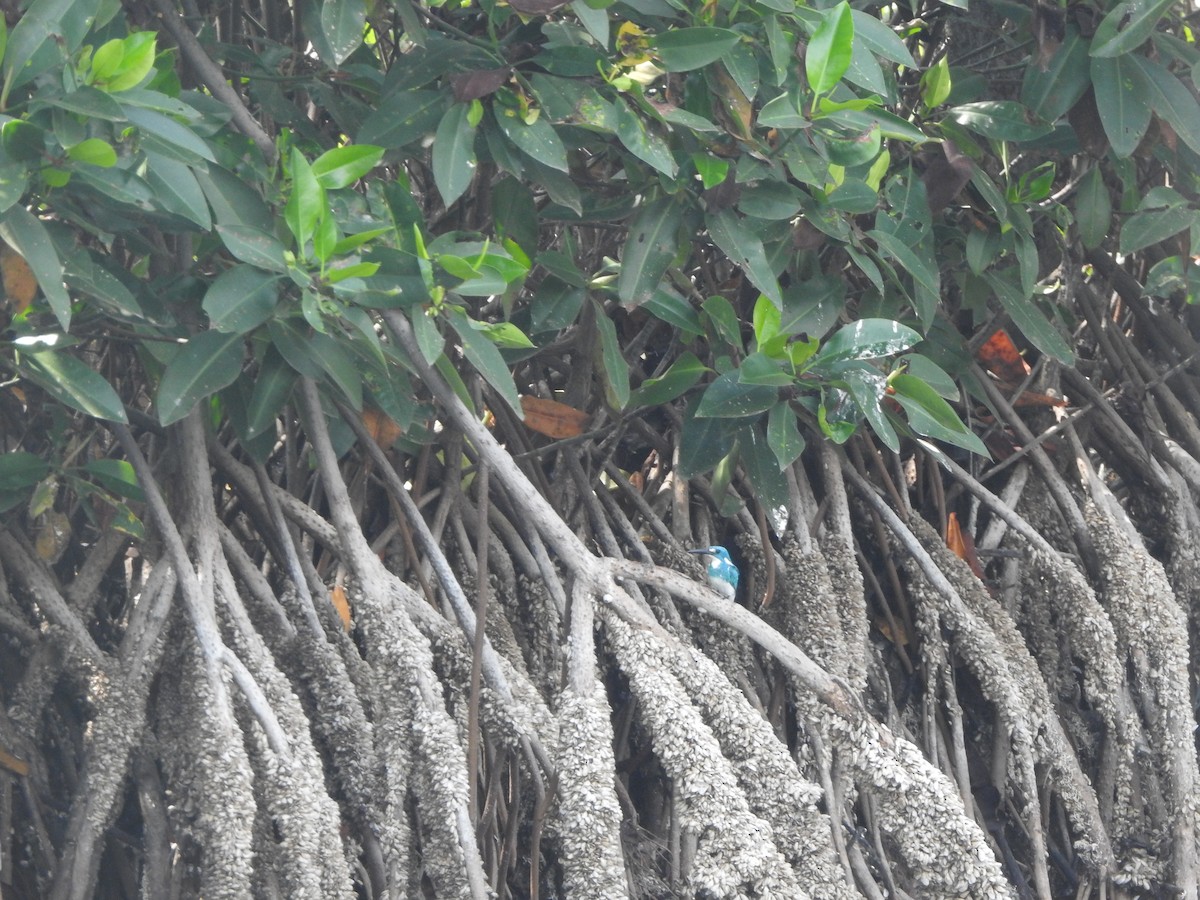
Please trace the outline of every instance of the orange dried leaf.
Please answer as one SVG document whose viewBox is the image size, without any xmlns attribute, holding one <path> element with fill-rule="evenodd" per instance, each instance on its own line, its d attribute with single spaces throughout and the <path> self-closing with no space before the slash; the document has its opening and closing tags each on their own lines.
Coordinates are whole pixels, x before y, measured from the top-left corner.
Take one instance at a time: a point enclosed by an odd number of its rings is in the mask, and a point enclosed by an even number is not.
<svg viewBox="0 0 1200 900">
<path fill-rule="evenodd" d="M 902 622 L 896 621 L 894 630 L 891 625 L 884 617 L 877 617 L 874 622 L 876 627 L 884 637 L 887 640 L 897 646 L 904 647 L 910 643 L 909 638 Z"/>
<path fill-rule="evenodd" d="M 588 414 L 560 402 L 529 396 L 522 396 L 520 399 L 525 418 L 525 425 L 532 430 L 554 439 L 570 438 L 582 434 L 585 424 L 589 418 Z"/>
<path fill-rule="evenodd" d="M 395 442 L 402 432 L 400 426 L 384 413 L 372 407 L 364 407 L 361 417 L 364 426 L 371 437 L 382 449 L 387 450 Z"/>
<path fill-rule="evenodd" d="M 28 307 L 36 295 L 38 287 L 36 278 L 26 260 L 18 253 L 6 244 L 0 242 L 0 275 L 6 300 L 14 315 L 20 314 Z"/>
<path fill-rule="evenodd" d="M 1065 399 L 1048 394 L 1029 391 L 1024 391 L 1013 403 L 1014 407 L 1042 406 L 1059 407 L 1065 407 L 1067 404 Z"/>
<path fill-rule="evenodd" d="M 1030 368 L 1005 330 L 999 329 L 977 350 L 976 357 L 983 367 L 1003 381 L 1014 385 L 1019 383 L 1030 373 Z"/>
<path fill-rule="evenodd" d="M 966 562 L 978 579 L 983 580 L 984 574 L 974 546 L 973 539 L 969 533 L 964 531 L 959 524 L 956 513 L 952 512 L 948 515 L 946 534 L 946 544 L 958 557 Z"/>
<path fill-rule="evenodd" d="M 335 585 L 330 592 L 331 601 L 342 623 L 344 630 L 350 632 L 352 622 L 350 605 L 343 586 L 339 585 Z"/>
</svg>

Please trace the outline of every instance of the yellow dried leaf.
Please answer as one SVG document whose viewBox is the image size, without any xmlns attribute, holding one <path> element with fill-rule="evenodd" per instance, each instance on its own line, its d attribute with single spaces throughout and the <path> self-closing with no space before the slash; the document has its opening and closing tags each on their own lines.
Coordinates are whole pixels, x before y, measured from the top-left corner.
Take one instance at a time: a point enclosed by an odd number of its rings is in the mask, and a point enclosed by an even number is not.
<svg viewBox="0 0 1200 900">
<path fill-rule="evenodd" d="M 562 439 L 576 436 L 582 433 L 585 424 L 589 418 L 588 414 L 560 402 L 529 396 L 522 396 L 520 399 L 526 426 L 532 430 L 555 439 Z"/>
</svg>

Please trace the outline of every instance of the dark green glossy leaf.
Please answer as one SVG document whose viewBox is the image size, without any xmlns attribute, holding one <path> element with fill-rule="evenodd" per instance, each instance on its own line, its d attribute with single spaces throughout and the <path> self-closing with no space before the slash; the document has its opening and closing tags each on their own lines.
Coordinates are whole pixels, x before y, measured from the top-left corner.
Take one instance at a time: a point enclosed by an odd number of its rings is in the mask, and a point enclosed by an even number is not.
<svg viewBox="0 0 1200 900">
<path fill-rule="evenodd" d="M 273 346 L 269 345 L 263 357 L 246 410 L 246 427 L 247 437 L 252 438 L 266 431 L 274 422 L 290 396 L 297 376 L 295 371 Z"/>
<path fill-rule="evenodd" d="M 767 427 L 767 442 L 775 457 L 780 470 L 785 469 L 803 453 L 806 443 L 799 430 L 797 416 L 786 401 L 782 401 L 772 406 L 768 414 Z"/>
<path fill-rule="evenodd" d="M 284 219 L 296 240 L 297 254 L 302 259 L 307 257 L 306 245 L 312 238 L 318 223 L 327 213 L 327 205 L 324 190 L 316 179 L 308 162 L 297 148 L 293 148 L 291 156 L 292 187 L 284 212 Z"/>
<path fill-rule="evenodd" d="M 845 360 L 862 360 L 882 358 L 900 353 L 912 347 L 921 340 L 921 335 L 911 328 L 898 322 L 879 318 L 868 318 L 849 323 L 838 330 L 826 341 L 813 361 L 813 366 L 817 367 Z"/>
<path fill-rule="evenodd" d="M 268 319 L 274 311 L 278 296 L 278 282 L 280 277 L 247 265 L 238 265 L 222 273 L 209 287 L 205 294 L 203 306 L 213 328 L 223 331 L 247 333 Z"/>
<path fill-rule="evenodd" d="M 216 163 L 216 159 L 206 142 L 192 130 L 171 118 L 160 113 L 131 104 L 124 104 L 123 109 L 127 118 L 147 135 L 151 135 L 158 141 L 170 148 L 172 156 L 182 162 L 194 164 L 204 161 Z"/>
<path fill-rule="evenodd" d="M 594 303 L 598 337 L 600 338 L 600 349 L 609 403 L 615 409 L 620 411 L 628 405 L 630 397 L 629 370 L 628 365 L 624 358 L 614 324 L 600 303 Z"/>
<path fill-rule="evenodd" d="M 676 198 L 663 197 L 644 206 L 631 224 L 622 255 L 621 269 L 617 284 L 618 298 L 629 307 L 638 306 L 646 302 L 657 290 L 667 269 L 680 250 L 678 233 L 683 220 L 683 208 Z"/>
<path fill-rule="evenodd" d="M 1040 309 L 1034 299 L 1023 292 L 1009 276 L 1011 269 L 1003 272 L 988 272 L 985 277 L 992 286 L 1006 311 L 1023 334 L 1040 350 L 1069 365 L 1074 363 L 1073 351 L 1056 328 Z"/>
<path fill-rule="evenodd" d="M 1131 254 L 1159 243 L 1176 234 L 1200 223 L 1200 212 L 1185 205 L 1142 211 L 1130 217 L 1121 227 L 1119 249 L 1122 254 Z"/>
<path fill-rule="evenodd" d="M 471 184 L 477 164 L 474 147 L 476 129 L 468 120 L 470 105 L 463 103 L 456 103 L 449 108 L 438 127 L 435 137 L 432 158 L 434 179 L 444 204 L 447 208 L 457 200 Z"/>
<path fill-rule="evenodd" d="M 699 418 L 692 413 L 685 417 L 679 438 L 677 473 L 682 477 L 689 478 L 708 472 L 730 453 L 734 445 L 738 422 L 719 418 Z"/>
<path fill-rule="evenodd" d="M 1137 48 L 1149 38 L 1161 18 L 1174 4 L 1174 0 L 1125 0 L 1109 10 L 1096 29 L 1090 51 L 1091 57 L 1104 58 L 1119 57 Z"/>
<path fill-rule="evenodd" d="M 363 0 L 322 0 L 320 7 L 321 27 L 332 55 L 326 62 L 335 67 L 339 66 L 362 44 L 367 7 Z"/>
<path fill-rule="evenodd" d="M 104 377 L 71 355 L 50 350 L 22 354 L 19 369 L 56 399 L 70 407 L 97 418 L 126 424 L 128 419 L 120 398 Z"/>
<path fill-rule="evenodd" d="M 509 115 L 497 105 L 492 107 L 495 119 L 504 135 L 519 149 L 531 157 L 549 168 L 565 173 L 569 171 L 565 146 L 553 127 L 546 121 L 539 117 L 530 124 L 526 124 L 514 115 Z"/>
<path fill-rule="evenodd" d="M 1110 232 L 1112 221 L 1112 204 L 1108 189 L 1098 166 L 1094 166 L 1079 183 L 1074 202 L 1075 219 L 1079 229 L 1080 238 L 1086 248 L 1093 249 L 1099 246 Z"/>
<path fill-rule="evenodd" d="M 670 72 L 681 72 L 700 68 L 720 59 L 741 40 L 741 35 L 729 29 L 709 27 L 692 27 L 667 31 L 654 38 L 653 46 L 664 68 Z"/>
<path fill-rule="evenodd" d="M 777 306 L 781 307 L 783 302 L 778 281 L 769 263 L 761 240 L 750 231 L 731 210 L 723 210 L 707 217 L 706 223 L 710 235 L 719 248 L 744 271 L 751 282 Z"/>
<path fill-rule="evenodd" d="M 1200 104 L 1190 90 L 1173 74 L 1159 63 L 1141 56 L 1133 56 L 1133 61 L 1141 68 L 1145 81 L 1151 92 L 1151 103 L 1155 113 L 1166 122 L 1184 142 L 1196 153 L 1200 153 Z"/>
<path fill-rule="evenodd" d="M 877 229 L 870 232 L 866 235 L 874 240 L 885 254 L 898 262 L 902 268 L 912 276 L 916 288 L 915 297 L 916 310 L 924 326 L 928 327 L 932 320 L 940 294 L 941 285 L 939 272 L 934 262 L 923 254 L 928 251 L 924 243 L 919 250 L 914 250 L 892 235 Z"/>
<path fill-rule="evenodd" d="M 156 405 L 159 421 L 165 426 L 185 418 L 197 403 L 234 382 L 240 376 L 244 352 L 244 338 L 241 334 L 206 331 L 193 336 L 169 364 L 160 381 L 156 397 Z"/>
<path fill-rule="evenodd" d="M 216 229 L 226 247 L 237 259 L 255 266 L 279 272 L 287 272 L 287 267 L 284 258 L 284 246 L 274 235 L 251 226 L 237 225 L 218 225 Z"/>
<path fill-rule="evenodd" d="M 678 171 L 678 167 L 665 141 L 646 126 L 642 119 L 629 106 L 622 102 L 618 102 L 613 106 L 617 127 L 617 134 L 623 145 L 637 157 L 665 175 L 673 178 Z"/>
<path fill-rule="evenodd" d="M 778 400 L 778 390 L 774 387 L 758 385 L 748 385 L 740 382 L 738 370 L 734 370 L 718 377 L 706 389 L 696 411 L 697 418 L 741 418 L 756 415 L 769 409 Z"/>
<path fill-rule="evenodd" d="M 1032 121 L 1025 107 L 1014 101 L 980 101 L 954 107 L 946 113 L 949 118 L 967 128 L 988 138 L 1010 141 L 1031 141 L 1050 133 L 1050 126 Z"/>
<path fill-rule="evenodd" d="M 0 455 L 0 491 L 21 491 L 35 486 L 47 476 L 50 470 L 48 464 L 39 457 L 24 451 L 9 451 Z"/>
<path fill-rule="evenodd" d="M 356 138 L 358 145 L 376 145 L 386 148 L 400 148 L 433 132 L 442 118 L 449 99 L 449 91 L 411 90 L 397 90 L 385 96 L 375 114 L 365 121 Z"/>
<path fill-rule="evenodd" d="M 347 350 L 347 341 L 343 338 L 336 337 L 334 333 L 317 333 L 312 334 L 311 343 L 314 357 L 327 375 L 355 410 L 362 410 L 362 371 L 354 356 Z"/>
<path fill-rule="evenodd" d="M 507 365 L 499 350 L 491 340 L 472 327 L 466 315 L 458 310 L 450 309 L 447 315 L 448 320 L 460 338 L 463 352 L 474 367 L 505 401 L 519 418 L 523 416 L 515 384 Z"/>
<path fill-rule="evenodd" d="M 1115 58 L 1093 57 L 1091 61 L 1091 73 L 1096 105 L 1102 125 L 1115 154 L 1120 157 L 1126 157 L 1133 153 L 1146 133 L 1152 115 L 1150 87 L 1141 68 L 1132 57 L 1124 56 Z"/>
<path fill-rule="evenodd" d="M 1069 25 L 1062 43 L 1047 62 L 1045 69 L 1037 65 L 1030 65 L 1026 68 L 1022 88 L 1021 99 L 1033 115 L 1044 121 L 1051 122 L 1066 114 L 1089 87 L 1091 80 L 1087 43 L 1081 37 L 1077 26 Z"/>
<path fill-rule="evenodd" d="M 694 386 L 705 373 L 709 371 L 691 351 L 682 354 L 661 376 L 647 379 L 630 395 L 629 405 L 633 407 L 654 406 L 672 401 Z"/>
<path fill-rule="evenodd" d="M 173 159 L 147 151 L 148 165 L 145 170 L 146 182 L 154 192 L 155 201 L 164 209 L 191 221 L 203 231 L 211 230 L 213 224 L 208 203 L 203 190 L 192 168 Z"/>
<path fill-rule="evenodd" d="M 756 423 L 741 428 L 737 434 L 742 464 L 756 496 L 771 522 L 778 527 L 787 520 L 788 484 L 767 436 L 760 425 Z"/>
</svg>

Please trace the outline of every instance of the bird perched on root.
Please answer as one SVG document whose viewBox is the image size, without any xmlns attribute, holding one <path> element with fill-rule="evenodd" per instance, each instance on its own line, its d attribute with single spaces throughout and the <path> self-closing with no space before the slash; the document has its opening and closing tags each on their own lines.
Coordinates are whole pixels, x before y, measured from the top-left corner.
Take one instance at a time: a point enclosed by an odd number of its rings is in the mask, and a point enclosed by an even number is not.
<svg viewBox="0 0 1200 900">
<path fill-rule="evenodd" d="M 715 545 L 704 548 L 689 550 L 689 553 L 708 557 L 706 568 L 707 578 L 709 586 L 721 596 L 726 599 L 731 600 L 735 599 L 739 578 L 739 570 L 733 562 L 728 551 L 724 547 Z"/>
</svg>

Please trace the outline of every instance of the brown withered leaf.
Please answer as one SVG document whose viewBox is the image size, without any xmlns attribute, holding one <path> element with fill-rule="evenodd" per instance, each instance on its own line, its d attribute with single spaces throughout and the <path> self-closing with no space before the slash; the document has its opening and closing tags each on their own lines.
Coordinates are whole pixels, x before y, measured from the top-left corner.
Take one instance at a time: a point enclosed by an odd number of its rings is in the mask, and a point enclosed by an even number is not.
<svg viewBox="0 0 1200 900">
<path fill-rule="evenodd" d="M 512 69 L 506 66 L 494 69 L 470 71 L 456 75 L 451 78 L 452 91 L 456 102 L 467 102 L 489 96 L 501 87 L 508 79 Z"/>
<path fill-rule="evenodd" d="M 531 396 L 521 396 L 520 400 L 525 419 L 525 425 L 532 430 L 556 440 L 582 435 L 584 426 L 589 418 L 588 414 L 560 402 Z"/>
<path fill-rule="evenodd" d="M 384 413 L 372 407 L 364 407 L 361 417 L 364 426 L 371 437 L 381 449 L 388 450 L 402 433 L 400 426 Z"/>
<path fill-rule="evenodd" d="M 6 243 L 0 242 L 0 274 L 6 303 L 11 314 L 16 315 L 24 311 L 30 304 L 36 295 L 38 287 L 36 279 L 26 260 Z"/>
</svg>

